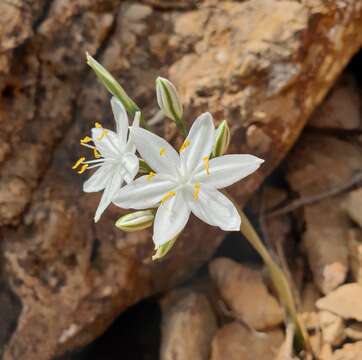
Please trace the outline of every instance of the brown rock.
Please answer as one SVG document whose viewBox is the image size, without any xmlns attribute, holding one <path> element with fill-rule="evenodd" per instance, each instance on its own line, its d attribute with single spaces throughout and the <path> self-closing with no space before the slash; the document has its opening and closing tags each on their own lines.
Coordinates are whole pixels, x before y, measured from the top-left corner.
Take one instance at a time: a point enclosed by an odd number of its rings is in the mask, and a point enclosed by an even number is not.
<svg viewBox="0 0 362 360">
<path fill-rule="evenodd" d="M 360 0 L 323 4 L 314 0 L 294 1 L 260 0 L 243 2 L 217 1 L 182 1 L 187 6 L 177 10 L 179 2 L 148 0 L 153 7 L 131 1 L 101 0 L 12 1 L 0 1 L 0 14 L 11 12 L 11 17 L 1 18 L 0 55 L 0 135 L 1 149 L 0 178 L 2 199 L 0 216 L 2 265 L 0 277 L 17 300 L 13 302 L 17 308 L 4 318 L 6 335 L 0 338 L 0 354 L 6 359 L 47 360 L 66 351 L 82 346 L 101 334 L 120 312 L 140 299 L 169 287 L 190 275 L 200 264 L 212 255 L 222 238 L 222 233 L 193 219 L 167 259 L 156 264 L 149 260 L 153 250 L 149 232 L 126 234 L 115 230 L 113 225 L 121 211 L 111 207 L 102 220 L 94 226 L 91 219 L 101 194 L 81 194 L 83 179 L 69 170 L 73 162 L 83 154 L 78 139 L 87 134 L 94 121 L 102 119 L 105 127 L 114 127 L 108 102 L 110 97 L 84 63 L 84 52 L 89 51 L 108 67 L 142 108 L 147 119 L 155 112 L 154 79 L 160 74 L 168 76 L 176 84 L 185 103 L 187 122 L 206 109 L 214 114 L 217 122 L 227 117 L 232 129 L 231 152 L 256 152 L 245 144 L 248 127 L 254 125 L 250 144 L 267 160 L 262 170 L 231 189 L 241 205 L 280 161 L 295 141 L 308 118 L 362 42 Z M 12 178 L 23 180 L 22 197 L 11 191 Z M 170 140 L 173 136 L 174 127 L 169 123 L 163 128 Z M 179 29 L 203 29 L 192 35 Z"/>
<path fill-rule="evenodd" d="M 362 323 L 358 322 L 356 322 L 352 324 L 345 328 L 345 336 L 353 340 L 362 340 Z"/>
<path fill-rule="evenodd" d="M 255 330 L 264 330 L 279 325 L 283 320 L 283 315 L 282 310 L 276 299 L 268 293 L 267 289 L 263 282 L 261 273 L 238 263 L 230 259 L 224 258 L 217 258 L 210 263 L 209 267 L 210 275 L 216 286 L 223 300 L 229 308 L 234 316 L 242 321 Z"/>
<path fill-rule="evenodd" d="M 353 360 L 362 359 L 362 341 L 360 341 L 355 343 L 349 344 L 345 344 L 342 348 L 335 351 L 330 359 L 333 360 Z"/>
<path fill-rule="evenodd" d="M 307 125 L 319 128 L 346 129 L 356 129 L 361 126 L 362 106 L 359 94 L 359 89 L 354 78 L 351 74 L 346 73 L 341 77 L 336 85 L 335 85 L 322 104 L 313 115 Z"/>
<path fill-rule="evenodd" d="M 316 311 L 316 307 L 315 305 L 316 301 L 320 298 L 320 293 L 313 282 L 309 282 L 305 284 L 305 285 L 302 292 L 301 307 L 301 311 L 304 312 L 312 312 Z"/>
<path fill-rule="evenodd" d="M 211 341 L 217 328 L 215 316 L 206 297 L 203 294 L 191 293 L 182 297 L 172 304 L 168 308 L 163 314 L 162 325 L 162 337 L 160 355 L 160 360 L 171 360 L 175 359 L 182 360 L 187 360 L 191 359 L 200 360 L 205 360 L 209 359 Z"/>
<path fill-rule="evenodd" d="M 348 213 L 352 220 L 356 222 L 362 229 L 362 188 L 360 188 L 356 190 L 349 193 L 345 202 L 345 207 Z"/>
<path fill-rule="evenodd" d="M 265 333 L 256 333 L 249 330 L 244 326 L 236 322 L 226 325 L 218 330 L 212 342 L 212 347 L 211 360 L 222 360 L 226 359 L 231 360 L 237 360 L 241 359 L 246 360 L 253 360 L 258 359 L 269 360 L 274 360 L 283 341 L 283 334 L 281 330 L 275 330 Z"/>
<path fill-rule="evenodd" d="M 335 346 L 341 344 L 344 338 L 344 332 L 345 328 L 343 319 L 340 317 L 328 311 L 320 311 L 319 314 L 319 320 L 321 328 L 324 343 L 327 343 Z"/>
<path fill-rule="evenodd" d="M 349 260 L 353 279 L 357 282 L 362 283 L 362 230 L 355 228 L 349 230 L 348 235 L 348 240 Z"/>
<path fill-rule="evenodd" d="M 362 285 L 357 283 L 349 283 L 341 286 L 335 290 L 324 297 L 318 300 L 316 304 L 319 310 L 326 310 L 331 312 L 345 319 L 352 319 L 362 321 L 362 304 L 361 300 L 362 296 Z"/>
</svg>

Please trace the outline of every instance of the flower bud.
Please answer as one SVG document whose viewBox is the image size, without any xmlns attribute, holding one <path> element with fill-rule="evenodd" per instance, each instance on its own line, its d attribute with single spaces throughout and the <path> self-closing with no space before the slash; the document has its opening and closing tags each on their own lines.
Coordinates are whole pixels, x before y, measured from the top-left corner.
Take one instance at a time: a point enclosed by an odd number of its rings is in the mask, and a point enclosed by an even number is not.
<svg viewBox="0 0 362 360">
<path fill-rule="evenodd" d="M 123 104 L 127 111 L 131 116 L 135 116 L 136 112 L 141 110 L 136 104 L 126 93 L 122 87 L 110 73 L 98 62 L 88 53 L 86 53 L 87 61 L 88 65 L 92 68 L 98 78 L 108 90 L 112 94 Z"/>
<path fill-rule="evenodd" d="M 152 260 L 158 260 L 167 255 L 167 254 L 171 249 L 175 243 L 178 237 L 178 235 L 172 239 L 159 247 L 156 249 L 156 253 L 152 256 Z"/>
<path fill-rule="evenodd" d="M 153 210 L 145 210 L 143 211 L 138 211 L 127 214 L 119 218 L 115 224 L 117 228 L 127 232 L 131 232 L 141 230 L 150 227 L 153 223 L 155 215 Z"/>
<path fill-rule="evenodd" d="M 212 157 L 217 157 L 225 154 L 227 151 L 230 141 L 230 129 L 226 120 L 224 120 L 219 126 L 216 131 L 215 137 L 215 141 L 212 153 Z"/>
<path fill-rule="evenodd" d="M 164 113 L 168 117 L 176 122 L 177 127 L 185 134 L 185 124 L 182 119 L 183 113 L 183 108 L 181 103 L 176 89 L 174 85 L 166 78 L 158 77 L 156 80 L 156 89 L 157 101 L 160 108 Z"/>
</svg>

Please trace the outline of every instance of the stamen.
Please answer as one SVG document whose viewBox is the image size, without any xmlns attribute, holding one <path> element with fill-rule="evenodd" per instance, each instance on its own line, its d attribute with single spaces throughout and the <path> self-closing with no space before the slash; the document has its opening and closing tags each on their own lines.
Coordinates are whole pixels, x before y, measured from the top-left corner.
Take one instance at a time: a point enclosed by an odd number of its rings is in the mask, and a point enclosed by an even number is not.
<svg viewBox="0 0 362 360">
<path fill-rule="evenodd" d="M 199 197 L 199 194 L 201 187 L 200 183 L 195 183 L 194 186 L 194 197 L 195 201 L 198 201 Z"/>
<path fill-rule="evenodd" d="M 147 182 L 148 181 L 149 181 L 153 180 L 151 179 L 157 174 L 151 171 L 146 177 Z"/>
<path fill-rule="evenodd" d="M 180 153 L 186 150 L 186 148 L 192 143 L 187 139 L 185 139 L 185 140 L 181 146 L 179 150 Z"/>
<path fill-rule="evenodd" d="M 101 140 L 108 134 L 108 130 L 106 129 L 104 129 L 101 134 L 97 137 L 97 140 Z"/>
<path fill-rule="evenodd" d="M 205 170 L 207 175 L 209 175 L 209 158 L 207 157 L 203 157 L 204 165 Z"/>
<path fill-rule="evenodd" d="M 85 157 L 81 157 L 72 167 L 73 170 L 79 167 L 86 159 Z"/>
<path fill-rule="evenodd" d="M 164 156 L 166 152 L 166 149 L 162 147 L 163 148 L 160 148 L 159 154 L 161 155 L 159 156 Z"/>
<path fill-rule="evenodd" d="M 98 159 L 102 156 L 101 155 L 98 150 L 94 147 L 93 152 L 95 158 Z"/>
<path fill-rule="evenodd" d="M 95 122 L 95 127 L 98 128 L 103 128 L 103 127 L 99 122 Z"/>
<path fill-rule="evenodd" d="M 83 143 L 81 143 L 81 145 L 91 149 L 95 149 L 95 146 Z"/>
<path fill-rule="evenodd" d="M 87 169 L 89 165 L 88 164 L 84 164 L 84 166 L 83 164 L 81 168 L 78 172 L 78 174 L 80 174 L 84 173 Z"/>
<path fill-rule="evenodd" d="M 85 136 L 84 138 L 80 140 L 81 145 L 82 144 L 85 144 L 91 142 L 92 140 L 92 138 L 88 136 Z"/>
<path fill-rule="evenodd" d="M 163 204 L 171 198 L 176 195 L 176 192 L 172 191 L 169 192 L 162 198 L 160 202 L 162 203 L 160 204 Z"/>
</svg>

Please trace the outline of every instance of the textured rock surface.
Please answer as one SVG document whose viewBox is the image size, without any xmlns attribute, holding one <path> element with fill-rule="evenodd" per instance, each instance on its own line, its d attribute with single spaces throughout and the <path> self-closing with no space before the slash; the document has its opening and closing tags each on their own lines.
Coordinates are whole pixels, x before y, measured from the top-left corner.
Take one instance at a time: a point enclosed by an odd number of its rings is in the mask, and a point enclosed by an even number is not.
<svg viewBox="0 0 362 360">
<path fill-rule="evenodd" d="M 156 112 L 153 83 L 157 74 L 167 75 L 177 84 L 188 108 L 188 119 L 206 109 L 212 111 L 217 121 L 227 118 L 232 126 L 232 152 L 253 152 L 266 159 L 266 167 L 232 190 L 243 202 L 277 164 L 294 142 L 307 119 L 362 41 L 361 0 L 327 3 L 317 0 L 295 1 L 257 0 L 239 2 L 204 0 L 175 2 L 150 0 L 143 3 L 111 0 L 39 0 L 31 2 L 0 1 L 0 198 L 1 252 L 0 303 L 3 325 L 0 333 L 0 354 L 6 359 L 44 360 L 84 344 L 98 336 L 120 312 L 138 300 L 183 279 L 212 254 L 222 236 L 214 229 L 192 221 L 168 258 L 160 263 L 151 263 L 152 244 L 148 232 L 126 235 L 115 230 L 113 223 L 120 211 L 112 208 L 99 224 L 92 224 L 92 217 L 100 194 L 85 195 L 81 193 L 82 179 L 70 171 L 70 166 L 81 153 L 78 142 L 96 120 L 102 119 L 105 126 L 112 126 L 107 94 L 84 64 L 84 52 L 88 51 L 102 61 L 120 80 L 128 92 L 144 110 L 147 118 Z M 164 129 L 169 139 L 174 139 L 174 128 L 169 125 Z"/>
</svg>

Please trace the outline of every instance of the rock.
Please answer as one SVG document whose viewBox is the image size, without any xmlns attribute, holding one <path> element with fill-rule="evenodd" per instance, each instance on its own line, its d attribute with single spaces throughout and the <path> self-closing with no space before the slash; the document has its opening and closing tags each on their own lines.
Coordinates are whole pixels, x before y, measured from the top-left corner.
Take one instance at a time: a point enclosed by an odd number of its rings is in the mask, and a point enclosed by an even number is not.
<svg viewBox="0 0 362 360">
<path fill-rule="evenodd" d="M 349 326 L 345 328 L 345 336 L 350 339 L 355 340 L 362 340 L 362 323 L 358 322 L 356 322 L 349 325 Z"/>
<path fill-rule="evenodd" d="M 345 202 L 344 206 L 352 220 L 355 221 L 362 229 L 362 187 L 349 193 Z"/>
<path fill-rule="evenodd" d="M 256 333 L 249 330 L 244 326 L 236 322 L 234 322 L 224 326 L 218 330 L 212 342 L 212 347 L 211 360 L 222 360 L 226 359 L 231 360 L 240 360 L 238 359 L 249 360 L 259 359 L 268 360 L 274 360 L 283 341 L 283 334 L 281 330 L 275 330 L 265 333 Z"/>
<path fill-rule="evenodd" d="M 287 180 L 294 191 L 298 192 L 301 198 L 309 199 L 342 185 L 349 181 L 353 175 L 362 168 L 362 147 L 330 136 L 307 135 L 302 137 L 300 142 L 291 155 L 287 163 Z M 350 225 L 345 213 L 341 206 L 344 196 L 327 197 L 316 203 L 304 207 L 304 214 L 306 231 L 303 235 L 303 243 L 313 275 L 315 283 L 322 292 L 326 294 L 334 289 L 345 281 L 348 270 L 348 253 L 347 242 Z"/>
<path fill-rule="evenodd" d="M 354 360 L 361 359 L 362 357 L 362 341 L 361 341 L 349 344 L 345 344 L 342 348 L 335 351 L 330 359 L 333 360 Z"/>
<path fill-rule="evenodd" d="M 359 95 L 359 89 L 354 78 L 351 74 L 345 73 L 339 80 L 328 95 L 322 104 L 312 116 L 308 123 L 309 126 L 326 129 L 344 129 L 349 130 L 354 129 L 358 129 L 361 125 L 362 108 L 361 99 Z"/>
<path fill-rule="evenodd" d="M 183 1 L 187 6 L 177 10 L 176 2 L 151 0 L 142 2 L 107 0 L 40 0 L 20 2 L 0 1 L 0 14 L 11 11 L 13 15 L 1 19 L 0 54 L 0 149 L 1 229 L 2 279 L 16 301 L 12 317 L 2 318 L 7 334 L 0 339 L 0 355 L 5 359 L 47 360 L 88 343 L 102 333 L 123 310 L 141 299 L 171 287 L 190 276 L 215 250 L 224 235 L 216 229 L 192 220 L 165 261 L 155 263 L 150 260 L 153 250 L 150 232 L 126 234 L 114 229 L 114 222 L 120 215 L 120 210 L 112 207 L 96 226 L 91 220 L 101 194 L 82 194 L 81 189 L 85 178 L 71 172 L 70 167 L 83 153 L 78 139 L 87 135 L 94 121 L 102 119 L 104 126 L 114 127 L 109 105 L 109 95 L 86 65 L 84 55 L 86 50 L 107 66 L 143 110 L 146 120 L 156 111 L 154 80 L 160 74 L 168 77 L 177 85 L 185 106 L 185 117 L 190 125 L 196 115 L 207 110 L 212 112 L 217 122 L 228 118 L 232 136 L 230 152 L 256 153 L 267 161 L 260 171 L 230 189 L 242 205 L 282 159 L 295 141 L 311 113 L 321 101 L 339 74 L 362 43 L 361 0 L 352 0 L 325 5 L 312 0 L 302 2 L 269 0 L 240 1 Z M 168 122 L 156 129 L 170 139 L 174 138 L 174 126 Z M 21 196 L 11 190 L 14 179 L 21 181 Z M 190 28 L 203 30 L 190 35 Z"/>
<path fill-rule="evenodd" d="M 301 307 L 301 311 L 304 312 L 312 312 L 316 311 L 316 307 L 315 305 L 316 301 L 320 298 L 320 293 L 313 282 L 309 282 L 305 284 L 305 285 L 302 292 Z"/>
<path fill-rule="evenodd" d="M 254 330 L 264 330 L 281 324 L 283 320 L 283 313 L 281 308 L 277 301 L 273 296 L 269 294 L 267 289 L 263 282 L 261 273 L 238 263 L 230 259 L 224 258 L 217 258 L 209 263 L 209 269 L 210 275 L 218 290 L 222 299 L 235 317 L 241 320 Z"/>
<path fill-rule="evenodd" d="M 322 310 L 326 310 L 331 312 L 345 319 L 352 319 L 362 321 L 362 303 L 360 300 L 362 297 L 362 285 L 357 283 L 350 283 L 341 286 L 335 290 L 324 297 L 318 300 L 316 304 L 318 309 Z"/>
<path fill-rule="evenodd" d="M 327 343 L 336 346 L 341 344 L 344 338 L 344 332 L 345 328 L 343 319 L 340 317 L 328 311 L 319 311 L 319 320 L 321 328 L 324 343 Z"/>
<path fill-rule="evenodd" d="M 160 360 L 174 360 L 172 359 L 185 360 L 191 359 L 200 360 L 205 360 L 209 359 L 211 341 L 217 328 L 215 316 L 207 299 L 203 294 L 191 293 L 182 297 L 172 304 L 168 306 L 168 309 L 163 313 L 162 324 L 162 337 L 160 355 Z"/>
<path fill-rule="evenodd" d="M 349 260 L 353 279 L 357 282 L 362 283 L 362 230 L 355 228 L 349 230 L 348 236 L 348 240 Z"/>
</svg>

